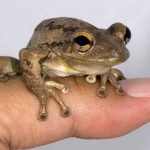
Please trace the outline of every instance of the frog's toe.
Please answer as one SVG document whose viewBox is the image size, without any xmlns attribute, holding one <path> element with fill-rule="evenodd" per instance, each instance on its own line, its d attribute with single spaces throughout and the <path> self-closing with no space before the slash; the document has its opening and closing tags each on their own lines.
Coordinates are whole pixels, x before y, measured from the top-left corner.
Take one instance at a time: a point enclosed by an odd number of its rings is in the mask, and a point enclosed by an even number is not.
<svg viewBox="0 0 150 150">
<path fill-rule="evenodd" d="M 61 115 L 62 117 L 66 117 L 70 116 L 71 112 L 71 110 L 67 107 L 63 108 L 61 111 Z"/>
<path fill-rule="evenodd" d="M 9 79 L 8 76 L 4 75 L 0 75 L 0 81 L 7 81 Z"/>
<path fill-rule="evenodd" d="M 66 94 L 69 93 L 69 87 L 65 85 L 63 85 L 65 86 L 61 89 L 62 93 Z"/>
<path fill-rule="evenodd" d="M 117 89 L 116 90 L 116 94 L 120 95 L 121 96 L 125 95 L 125 91 L 121 88 Z"/>
<path fill-rule="evenodd" d="M 86 81 L 90 83 L 95 83 L 96 81 L 96 75 L 89 75 L 86 77 Z"/>
<path fill-rule="evenodd" d="M 42 105 L 39 112 L 38 117 L 39 120 L 43 121 L 47 120 L 47 114 L 46 105 Z"/>
<path fill-rule="evenodd" d="M 40 112 L 38 116 L 38 120 L 44 121 L 47 120 L 47 113 L 45 112 Z"/>
<path fill-rule="evenodd" d="M 105 89 L 99 89 L 98 88 L 97 93 L 98 96 L 103 98 L 107 96 L 107 93 Z"/>
</svg>

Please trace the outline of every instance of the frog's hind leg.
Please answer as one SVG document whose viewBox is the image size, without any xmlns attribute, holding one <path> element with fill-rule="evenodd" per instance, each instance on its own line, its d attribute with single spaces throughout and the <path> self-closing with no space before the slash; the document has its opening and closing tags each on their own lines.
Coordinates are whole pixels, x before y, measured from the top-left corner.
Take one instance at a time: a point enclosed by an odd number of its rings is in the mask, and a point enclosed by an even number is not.
<svg viewBox="0 0 150 150">
<path fill-rule="evenodd" d="M 4 74 L 0 74 L 0 80 L 1 82 L 6 81 L 10 78 L 8 76 Z"/>
<path fill-rule="evenodd" d="M 18 75 L 18 73 L 14 72 L 9 72 L 6 74 L 0 74 L 0 81 L 6 81 L 10 78 L 8 77 L 13 77 Z"/>
<path fill-rule="evenodd" d="M 20 75 L 21 73 L 19 60 L 15 58 L 7 56 L 0 56 L 0 81 L 6 81 L 10 78 L 9 77 L 17 76 L 15 75 Z"/>
</svg>

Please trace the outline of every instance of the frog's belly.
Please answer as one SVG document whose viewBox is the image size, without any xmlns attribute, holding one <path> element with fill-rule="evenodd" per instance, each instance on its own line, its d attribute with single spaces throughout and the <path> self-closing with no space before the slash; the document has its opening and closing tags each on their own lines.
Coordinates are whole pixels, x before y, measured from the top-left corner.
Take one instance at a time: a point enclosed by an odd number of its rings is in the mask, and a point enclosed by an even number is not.
<svg viewBox="0 0 150 150">
<path fill-rule="evenodd" d="M 95 75 L 102 74 L 106 72 L 111 68 L 107 66 L 107 67 L 102 65 L 94 66 L 95 65 L 86 66 L 78 65 L 74 65 L 74 66 L 69 68 L 65 66 L 56 66 L 50 65 L 52 66 L 44 66 L 42 67 L 43 69 L 44 74 L 51 77 L 57 77 L 55 76 L 64 77 L 74 75 L 78 76 L 89 75 Z"/>
</svg>

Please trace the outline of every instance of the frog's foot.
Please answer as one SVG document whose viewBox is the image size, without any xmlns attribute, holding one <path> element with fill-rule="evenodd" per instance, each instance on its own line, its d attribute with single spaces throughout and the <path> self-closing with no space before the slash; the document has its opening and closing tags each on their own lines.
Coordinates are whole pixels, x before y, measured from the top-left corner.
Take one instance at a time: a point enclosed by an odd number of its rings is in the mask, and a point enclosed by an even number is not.
<svg viewBox="0 0 150 150">
<path fill-rule="evenodd" d="M 56 101 L 60 108 L 60 113 L 62 117 L 67 117 L 69 116 L 71 112 L 68 106 L 65 105 L 63 101 L 58 95 L 54 88 L 60 89 L 63 93 L 67 93 L 69 92 L 69 88 L 68 87 L 63 85 L 63 84 L 58 83 L 54 81 L 45 81 L 44 83 L 46 88 L 47 88 L 50 94 L 54 99 Z"/>
<path fill-rule="evenodd" d="M 121 86 L 120 88 L 116 89 L 116 93 L 121 96 L 126 94 L 125 93 L 125 92 L 122 88 Z"/>
<path fill-rule="evenodd" d="M 0 80 L 1 82 L 6 81 L 8 80 L 8 76 L 3 74 L 0 74 Z"/>
<path fill-rule="evenodd" d="M 61 109 L 61 115 L 62 117 L 66 117 L 70 116 L 71 112 L 71 110 L 66 106 L 65 108 Z"/>
<path fill-rule="evenodd" d="M 55 91 L 54 89 L 52 92 L 51 90 L 51 94 L 55 101 L 56 101 L 60 108 L 60 113 L 62 117 L 68 117 L 69 116 L 71 112 L 69 108 L 69 107 L 66 106 L 62 100 Z"/>
<path fill-rule="evenodd" d="M 51 87 L 57 88 L 57 89 L 61 90 L 62 93 L 67 94 L 69 91 L 69 87 L 63 84 L 58 83 L 54 81 L 45 81 L 45 85 Z"/>
<path fill-rule="evenodd" d="M 0 81 L 7 81 L 9 78 L 10 77 L 16 76 L 18 74 L 15 72 L 10 72 L 6 74 L 0 74 Z"/>
<path fill-rule="evenodd" d="M 100 88 L 97 90 L 97 94 L 98 96 L 103 98 L 107 96 L 107 92 L 105 88 Z"/>
<path fill-rule="evenodd" d="M 110 81 L 113 86 L 114 86 L 116 90 L 116 94 L 119 95 L 124 95 L 125 93 L 121 86 L 119 82 L 119 80 L 125 79 L 125 78 L 120 70 L 112 68 L 112 70 L 111 68 L 108 72 L 101 75 L 101 85 L 99 89 L 97 90 L 97 94 L 99 97 L 103 97 L 102 98 L 107 96 L 107 90 L 106 85 L 108 80 Z"/>
<path fill-rule="evenodd" d="M 47 118 L 47 109 L 46 108 L 47 104 L 43 104 L 41 103 L 40 109 L 38 117 L 39 120 L 45 121 Z"/>
<path fill-rule="evenodd" d="M 53 97 L 55 101 L 59 105 L 60 109 L 60 113 L 62 117 L 67 117 L 69 116 L 71 112 L 69 108 L 65 105 L 61 98 L 60 98 L 55 90 L 56 89 L 51 88 L 53 87 L 49 88 L 50 87 L 46 88 L 42 91 L 44 92 L 39 95 L 37 95 L 40 100 L 41 104 L 40 102 L 40 110 L 38 115 L 38 119 L 42 121 L 45 121 L 46 120 L 48 115 L 47 112 L 47 101 L 49 96 Z M 47 93 L 46 95 L 48 96 L 45 96 L 45 94 L 46 92 Z"/>
<path fill-rule="evenodd" d="M 55 101 L 59 105 L 60 109 L 60 113 L 62 117 L 67 117 L 69 116 L 71 112 L 69 108 L 66 106 L 62 100 L 58 95 L 54 88 L 50 87 L 46 85 L 44 87 L 43 93 L 42 93 L 39 95 L 37 95 L 40 100 L 41 104 L 40 105 L 40 110 L 38 115 L 38 119 L 42 121 L 45 121 L 46 120 L 48 115 L 47 114 L 47 101 L 49 96 L 53 97 Z M 45 94 L 46 92 L 46 96 Z"/>
</svg>

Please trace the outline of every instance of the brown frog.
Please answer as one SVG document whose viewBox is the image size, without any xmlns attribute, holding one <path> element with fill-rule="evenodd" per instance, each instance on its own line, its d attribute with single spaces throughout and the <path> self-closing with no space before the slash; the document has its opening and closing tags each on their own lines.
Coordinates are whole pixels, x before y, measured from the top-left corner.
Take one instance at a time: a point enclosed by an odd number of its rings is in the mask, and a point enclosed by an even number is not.
<svg viewBox="0 0 150 150">
<path fill-rule="evenodd" d="M 55 77 L 64 77 L 73 75 L 76 76 L 85 76 L 87 82 L 92 83 L 96 82 L 97 77 L 101 78 L 100 83 L 100 87 L 97 91 L 97 95 L 104 98 L 107 94 L 106 89 L 106 84 L 109 79 L 112 85 L 116 88 L 116 93 L 123 96 L 124 92 L 120 85 L 118 80 L 124 79 L 123 73 L 117 69 L 110 68 L 113 66 L 121 63 L 127 60 L 129 53 L 126 46 L 131 37 L 131 33 L 129 29 L 124 25 L 120 23 L 116 23 L 111 25 L 108 29 L 100 29 L 88 23 L 78 19 L 63 17 L 59 18 L 55 18 L 42 21 L 35 29 L 33 34 L 26 48 L 22 49 L 19 54 L 20 59 L 18 60 L 14 58 L 1 56 L 0 59 L 0 79 L 2 80 L 6 79 L 10 76 L 12 76 L 23 73 L 22 74 L 25 80 L 27 86 L 29 90 L 37 96 L 40 101 L 40 110 L 38 115 L 38 119 L 43 120 L 47 119 L 47 101 L 50 96 L 57 102 L 60 108 L 61 114 L 64 118 L 70 115 L 70 109 L 66 106 L 55 90 L 58 89 L 65 93 L 69 92 L 69 89 L 66 84 L 58 83 L 55 81 Z"/>
</svg>

